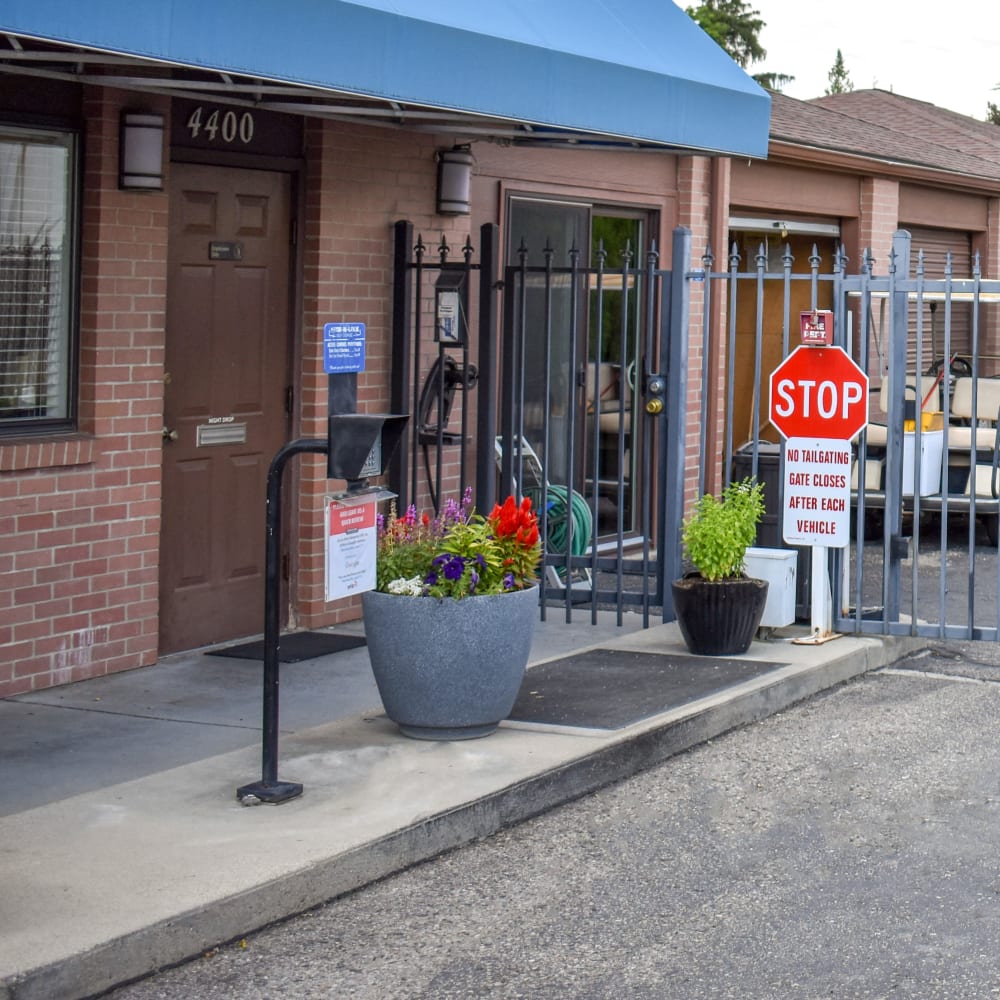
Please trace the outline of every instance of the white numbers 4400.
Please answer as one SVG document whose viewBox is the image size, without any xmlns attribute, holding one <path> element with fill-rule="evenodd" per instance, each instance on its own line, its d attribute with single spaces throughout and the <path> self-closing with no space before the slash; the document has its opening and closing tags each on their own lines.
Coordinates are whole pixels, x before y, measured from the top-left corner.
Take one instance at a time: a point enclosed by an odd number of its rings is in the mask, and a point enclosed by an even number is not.
<svg viewBox="0 0 1000 1000">
<path fill-rule="evenodd" d="M 254 120 L 252 112 L 246 111 L 241 113 L 231 110 L 223 111 L 217 108 L 209 110 L 199 105 L 189 115 L 186 125 L 193 139 L 202 134 L 212 143 L 218 139 L 227 144 L 238 142 L 247 145 L 252 141 L 254 133 Z"/>
</svg>

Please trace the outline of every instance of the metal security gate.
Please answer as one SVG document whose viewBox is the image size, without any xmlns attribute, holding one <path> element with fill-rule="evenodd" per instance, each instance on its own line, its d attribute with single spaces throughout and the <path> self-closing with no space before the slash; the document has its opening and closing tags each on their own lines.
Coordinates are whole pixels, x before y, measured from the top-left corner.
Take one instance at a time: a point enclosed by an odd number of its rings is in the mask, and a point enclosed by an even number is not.
<svg viewBox="0 0 1000 1000">
<path fill-rule="evenodd" d="M 832 308 L 835 344 L 844 347 L 870 376 L 870 425 L 852 444 L 852 544 L 844 549 L 799 549 L 796 618 L 809 621 L 811 558 L 826 558 L 830 582 L 834 631 L 992 640 L 1000 637 L 1000 562 L 998 558 L 1000 379 L 1000 282 L 982 279 L 977 258 L 967 274 L 954 273 L 954 258 L 947 254 L 943 269 L 930 265 L 906 232 L 899 232 L 885 274 L 878 276 L 867 254 L 855 276 L 846 274 L 847 261 L 839 251 L 824 260 L 814 247 L 806 268 L 794 274 L 792 254 L 786 251 L 776 270 L 763 247 L 747 270 L 735 247 L 726 272 L 714 272 L 711 254 L 686 278 L 695 290 L 691 305 L 706 317 L 702 340 L 708 343 L 712 297 L 724 301 L 726 442 L 722 463 L 722 482 L 750 474 L 764 481 L 768 512 L 758 532 L 758 545 L 784 547 L 781 535 L 783 443 L 767 422 L 769 372 L 798 345 L 799 309 Z M 738 371 L 752 372 L 749 404 L 739 402 Z M 709 385 L 718 357 L 705 350 L 701 385 Z M 702 397 L 702 424 L 711 419 L 707 392 Z M 697 486 L 702 491 L 706 466 L 702 463 Z M 752 315 L 750 331 L 738 327 Z"/>
<path fill-rule="evenodd" d="M 837 292 L 842 316 L 856 318 L 854 348 L 862 365 L 870 364 L 873 346 L 882 346 L 884 372 L 875 394 L 876 410 L 857 447 L 856 532 L 853 546 L 833 562 L 843 614 L 836 627 L 861 632 L 966 639 L 997 639 L 1000 634 L 998 540 L 1000 425 L 1000 364 L 996 304 L 1000 299 L 1000 282 L 982 279 L 977 255 L 969 271 L 959 271 L 948 253 L 942 277 L 930 278 L 925 254 L 902 231 L 895 236 L 888 275 L 879 279 L 868 273 L 842 280 Z"/>
<path fill-rule="evenodd" d="M 396 226 L 392 408 L 412 415 L 408 442 L 390 467 L 391 485 L 403 504 L 428 498 L 434 504 L 472 484 L 476 508 L 488 510 L 496 499 L 511 493 L 530 496 L 538 509 L 544 543 L 544 607 L 562 606 L 569 621 L 574 611 L 588 612 L 593 623 L 599 610 L 640 611 L 645 621 L 672 617 L 664 583 L 680 574 L 679 536 L 683 502 L 683 436 L 669 431 L 682 423 L 686 394 L 666 391 L 671 372 L 686 364 L 686 286 L 683 273 L 661 271 L 655 246 L 641 253 L 624 247 L 619 268 L 605 269 L 603 251 L 590 263 L 576 247 L 561 261 L 545 249 L 543 266 L 530 266 L 527 247 L 503 269 L 499 265 L 497 226 L 483 226 L 478 250 L 467 240 L 459 264 L 444 241 L 431 252 L 406 222 Z M 689 239 L 679 232 L 673 259 L 689 260 Z M 605 343 L 611 329 L 630 332 L 618 338 L 611 361 Z"/>
</svg>

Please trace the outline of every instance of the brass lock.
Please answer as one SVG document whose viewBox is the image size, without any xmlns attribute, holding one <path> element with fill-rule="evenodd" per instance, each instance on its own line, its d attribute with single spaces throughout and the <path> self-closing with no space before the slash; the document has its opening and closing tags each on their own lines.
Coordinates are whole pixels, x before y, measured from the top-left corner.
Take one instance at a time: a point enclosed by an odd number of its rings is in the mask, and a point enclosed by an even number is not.
<svg viewBox="0 0 1000 1000">
<path fill-rule="evenodd" d="M 663 395 L 666 389 L 666 384 L 665 380 L 661 375 L 649 375 L 646 385 L 646 391 L 648 398 L 644 406 L 648 414 L 655 415 L 660 414 L 664 408 L 664 404 Z"/>
</svg>

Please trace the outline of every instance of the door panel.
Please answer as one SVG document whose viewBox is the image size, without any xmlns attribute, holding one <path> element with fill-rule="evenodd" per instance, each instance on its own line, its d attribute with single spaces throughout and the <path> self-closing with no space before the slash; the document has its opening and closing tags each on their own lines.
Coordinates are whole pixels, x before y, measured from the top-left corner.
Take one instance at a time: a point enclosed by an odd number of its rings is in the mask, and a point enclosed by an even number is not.
<svg viewBox="0 0 1000 1000">
<path fill-rule="evenodd" d="M 171 169 L 170 227 L 164 424 L 177 438 L 164 441 L 161 569 L 160 650 L 164 653 L 258 633 L 263 629 L 265 493 L 268 463 L 288 437 L 285 393 L 288 380 L 291 177 L 280 173 L 175 163 Z"/>
</svg>

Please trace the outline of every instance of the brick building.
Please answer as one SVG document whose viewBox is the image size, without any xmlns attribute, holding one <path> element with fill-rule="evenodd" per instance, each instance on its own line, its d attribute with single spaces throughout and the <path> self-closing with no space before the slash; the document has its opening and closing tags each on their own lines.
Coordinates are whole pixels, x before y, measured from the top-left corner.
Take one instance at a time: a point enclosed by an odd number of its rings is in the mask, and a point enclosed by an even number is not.
<svg viewBox="0 0 1000 1000">
<path fill-rule="evenodd" d="M 365 322 L 368 354 L 358 387 L 360 410 L 386 411 L 390 400 L 393 222 L 406 218 L 432 245 L 443 239 L 457 248 L 484 223 L 496 223 L 510 242 L 510 219 L 615 220 L 667 248 L 672 228 L 687 225 L 703 240 L 722 225 L 717 187 L 726 172 L 707 154 L 764 155 L 769 100 L 672 3 L 632 0 L 634 30 L 596 3 L 546 4 L 527 19 L 516 3 L 497 2 L 448 24 L 427 20 L 418 3 L 252 4 L 171 2 L 75 4 L 40 0 L 6 5 L 0 21 L 0 697 L 153 663 L 160 655 L 261 632 L 264 489 L 268 460 L 286 440 L 324 434 L 327 404 L 321 331 L 329 321 Z M 357 615 L 356 604 L 324 600 L 324 496 L 330 488 L 323 459 L 306 455 L 296 463 L 287 486 L 283 619 L 288 628 L 328 625 Z M 446 156 L 472 165 L 466 206 L 439 205 L 438 170 Z"/>
<path fill-rule="evenodd" d="M 1000 278 L 1000 130 L 996 126 L 887 91 L 862 90 L 805 101 L 774 94 L 767 162 L 732 159 L 728 193 L 729 246 L 741 254 L 741 270 L 753 271 L 762 250 L 770 272 L 781 274 L 783 253 L 790 248 L 794 258 L 793 273 L 808 273 L 813 250 L 819 255 L 823 272 L 830 273 L 838 245 L 846 252 L 848 273 L 858 273 L 869 250 L 872 273 L 887 274 L 893 233 L 900 228 L 911 232 L 914 270 L 921 252 L 926 278 L 942 278 L 949 253 L 954 278 L 970 278 L 978 261 L 981 278 Z M 736 425 L 746 436 L 752 387 L 752 365 L 755 307 L 748 297 L 737 320 L 738 352 L 743 359 L 734 404 Z M 777 290 L 764 301 L 764 372 L 770 372 L 780 360 L 781 300 Z M 1000 341 L 993 310 L 987 310 L 980 336 L 980 357 L 987 363 L 982 374 L 1000 373 Z M 961 356 L 971 352 L 970 313 L 957 307 L 952 314 L 951 345 Z M 885 368 L 877 344 L 872 344 L 870 378 L 877 389 Z M 936 329 L 938 353 L 942 350 L 942 311 L 926 317 L 927 331 Z M 791 303 L 791 315 L 810 306 L 802 297 Z M 792 294 L 808 292 L 803 284 Z"/>
<path fill-rule="evenodd" d="M 962 272 L 978 257 L 984 277 L 1000 269 L 1000 150 L 995 127 L 886 92 L 862 91 L 805 103 L 774 94 L 767 145 L 768 99 L 670 4 L 635 0 L 636 22 L 668 41 L 652 56 L 632 29 L 600 23 L 602 5 L 549 5 L 530 28 L 514 4 L 498 3 L 451 26 L 382 10 L 380 4 L 331 3 L 308 23 L 286 4 L 277 20 L 270 4 L 221 4 L 210 31 L 191 0 L 152 5 L 66 5 L 35 0 L 0 13 L 0 667 L 0 696 L 150 664 L 162 654 L 260 633 L 262 616 L 263 486 L 269 459 L 286 440 L 324 435 L 327 403 L 321 330 L 330 321 L 365 322 L 368 359 L 359 379 L 359 410 L 389 411 L 392 368 L 393 223 L 405 218 L 428 245 L 458 248 L 486 222 L 499 226 L 501 259 L 514 260 L 521 232 L 625 232 L 641 246 L 657 245 L 668 267 L 671 230 L 689 228 L 698 267 L 702 248 L 737 248 L 747 269 L 762 247 L 771 264 L 790 244 L 799 271 L 815 247 L 826 260 L 841 243 L 856 267 L 867 247 L 884 266 L 893 230 L 906 226 L 937 269 L 948 250 Z M 286 486 L 283 622 L 289 628 L 318 627 L 357 617 L 355 603 L 324 599 L 324 498 L 331 487 L 322 457 L 304 455 L 291 468 Z M 710 357 L 709 427 L 688 421 L 689 454 L 718 455 L 727 420 L 746 432 L 746 385 L 727 414 L 723 385 L 725 303 L 716 301 L 705 346 L 698 312 L 691 315 L 689 366 L 699 372 L 703 347 Z M 439 210 L 439 168 L 448 155 L 471 164 L 466 215 Z M 123 156 L 125 129 L 153 144 L 153 167 Z M 773 367 L 780 323 L 769 317 L 764 369 Z M 448 490 L 461 487 L 453 451 L 442 470 Z M 587 38 L 565 32 L 566 23 L 585 25 Z"/>
</svg>

